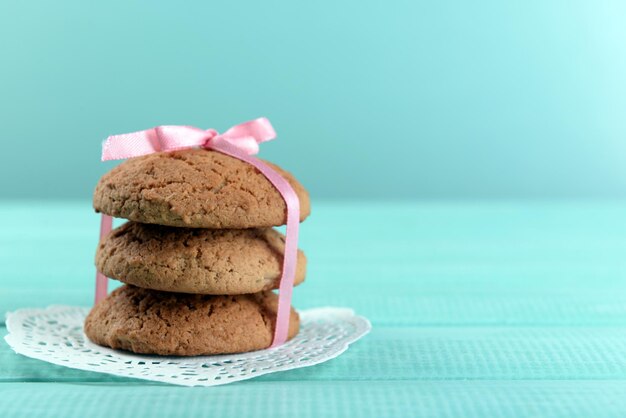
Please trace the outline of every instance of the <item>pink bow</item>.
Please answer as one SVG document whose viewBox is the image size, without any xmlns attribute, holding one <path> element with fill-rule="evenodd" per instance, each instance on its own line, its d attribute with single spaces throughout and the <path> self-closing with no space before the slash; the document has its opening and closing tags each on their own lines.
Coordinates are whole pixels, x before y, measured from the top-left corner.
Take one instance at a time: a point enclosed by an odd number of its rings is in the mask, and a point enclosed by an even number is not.
<svg viewBox="0 0 626 418">
<path fill-rule="evenodd" d="M 287 224 L 282 275 L 280 281 L 278 306 L 275 331 L 272 347 L 282 345 L 287 339 L 289 325 L 291 301 L 296 268 L 300 208 L 298 197 L 289 183 L 276 171 L 260 160 L 252 156 L 259 152 L 259 143 L 274 139 L 276 134 L 269 120 L 265 118 L 259 118 L 235 126 L 220 134 L 213 129 L 204 130 L 189 126 L 160 126 L 150 129 L 132 133 L 110 136 L 103 142 L 102 161 L 135 157 L 162 151 L 171 151 L 196 147 L 203 147 L 218 151 L 244 161 L 256 167 L 277 189 L 285 201 L 287 208 Z M 96 303 L 106 296 L 108 280 L 102 273 L 97 272 L 96 281 Z M 100 239 L 112 230 L 112 217 L 103 214 L 101 222 Z"/>
<path fill-rule="evenodd" d="M 275 139 L 276 134 L 271 124 L 267 118 L 259 118 L 232 127 L 222 134 L 213 129 L 204 130 L 190 126 L 166 125 L 142 131 L 125 134 L 109 136 L 102 145 L 102 161 L 130 158 L 162 151 L 171 151 L 188 148 L 197 147 L 214 148 L 212 144 L 222 141 L 227 142 L 249 155 L 256 155 L 259 151 L 259 143 Z"/>
</svg>

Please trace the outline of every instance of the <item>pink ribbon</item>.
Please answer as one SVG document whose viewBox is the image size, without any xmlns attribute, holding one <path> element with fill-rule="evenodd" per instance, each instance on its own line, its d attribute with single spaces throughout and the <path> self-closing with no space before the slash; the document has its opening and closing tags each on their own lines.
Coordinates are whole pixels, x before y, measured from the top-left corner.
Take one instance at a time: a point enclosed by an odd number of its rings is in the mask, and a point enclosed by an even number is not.
<svg viewBox="0 0 626 418">
<path fill-rule="evenodd" d="M 276 171 L 252 155 L 259 153 L 259 143 L 274 139 L 276 134 L 268 119 L 260 118 L 232 127 L 222 134 L 213 129 L 204 130 L 189 126 L 161 126 L 138 132 L 111 136 L 103 143 L 102 161 L 129 158 L 164 151 L 170 151 L 196 147 L 202 147 L 215 150 L 246 162 L 254 166 L 270 181 L 283 197 L 287 207 L 287 224 L 282 275 L 280 281 L 278 306 L 275 331 L 271 347 L 282 345 L 287 339 L 289 325 L 291 301 L 296 268 L 300 208 L 298 197 L 289 183 Z M 96 278 L 96 303 L 106 297 L 108 278 L 98 271 Z M 112 225 L 111 216 L 102 215 L 100 239 L 110 232 Z"/>
<path fill-rule="evenodd" d="M 108 278 L 104 274 L 97 270 L 96 277 L 95 304 L 96 303 L 105 298 L 108 292 Z M 100 242 L 112 229 L 112 217 L 108 215 L 103 214 L 101 218 L 100 233 Z"/>
</svg>

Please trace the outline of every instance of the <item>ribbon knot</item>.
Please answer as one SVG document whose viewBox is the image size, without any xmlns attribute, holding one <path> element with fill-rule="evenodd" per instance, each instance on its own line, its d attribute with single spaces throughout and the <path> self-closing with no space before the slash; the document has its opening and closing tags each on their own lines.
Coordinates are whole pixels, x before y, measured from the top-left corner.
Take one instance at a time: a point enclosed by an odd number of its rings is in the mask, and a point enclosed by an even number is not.
<svg viewBox="0 0 626 418">
<path fill-rule="evenodd" d="M 246 162 L 257 168 L 275 187 L 284 199 L 287 210 L 287 223 L 282 274 L 280 280 L 276 324 L 272 347 L 279 346 L 285 342 L 288 334 L 291 300 L 296 268 L 299 221 L 299 200 L 291 185 L 277 172 L 271 167 L 253 156 L 258 153 L 260 143 L 274 139 L 276 134 L 269 120 L 265 118 L 259 118 L 232 127 L 221 134 L 212 129 L 205 130 L 190 126 L 166 125 L 132 133 L 110 136 L 103 142 L 102 161 L 136 157 L 163 151 L 170 151 L 198 147 L 212 149 Z M 98 271 L 96 279 L 96 303 L 107 295 L 107 278 Z M 112 230 L 112 217 L 103 214 L 100 233 L 101 239 Z"/>
<path fill-rule="evenodd" d="M 103 144 L 102 155 L 102 161 L 130 158 L 149 154 L 161 151 L 171 151 L 195 147 L 216 148 L 215 144 L 225 142 L 248 155 L 256 155 L 259 151 L 259 144 L 276 138 L 276 134 L 271 124 L 267 118 L 259 118 L 232 127 L 220 135 L 214 128 L 205 130 L 192 126 L 170 125 L 159 126 L 151 129 L 125 134 L 109 136 Z"/>
</svg>

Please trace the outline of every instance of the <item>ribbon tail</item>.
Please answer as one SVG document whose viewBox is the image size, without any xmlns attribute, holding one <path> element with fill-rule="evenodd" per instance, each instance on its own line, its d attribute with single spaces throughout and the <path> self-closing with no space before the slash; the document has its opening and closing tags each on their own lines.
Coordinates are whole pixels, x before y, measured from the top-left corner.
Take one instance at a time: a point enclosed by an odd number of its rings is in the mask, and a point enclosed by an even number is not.
<svg viewBox="0 0 626 418">
<path fill-rule="evenodd" d="M 102 272 L 96 271 L 96 282 L 95 303 L 97 303 L 106 297 L 108 290 L 108 279 Z M 100 240 L 102 240 L 105 236 L 109 234 L 112 229 L 112 217 L 107 215 L 103 214 L 101 218 L 100 235 Z"/>
<path fill-rule="evenodd" d="M 292 295 L 297 261 L 297 246 L 299 230 L 300 205 L 298 197 L 289 183 L 276 171 L 260 160 L 247 154 L 223 138 L 217 137 L 210 144 L 211 148 L 244 161 L 256 167 L 276 188 L 280 193 L 285 201 L 287 208 L 287 224 L 282 274 L 280 281 L 278 305 L 274 336 L 271 348 L 279 346 L 286 342 L 288 336 Z"/>
<path fill-rule="evenodd" d="M 219 136 L 231 142 L 236 143 L 242 139 L 246 139 L 253 140 L 257 144 L 271 140 L 276 137 L 276 132 L 268 119 L 264 117 L 261 117 L 232 127 Z M 256 147 L 256 152 L 246 151 L 250 154 L 256 154 L 258 151 L 258 147 Z"/>
<path fill-rule="evenodd" d="M 287 221 L 285 247 L 283 265 L 283 271 L 279 287 L 279 298 L 275 332 L 273 342 L 271 346 L 273 348 L 283 344 L 287 340 L 289 328 L 292 295 L 295 277 L 297 261 L 297 246 L 299 230 L 299 199 L 287 181 L 284 182 L 292 189 L 290 193 L 283 194 L 287 207 Z"/>
</svg>

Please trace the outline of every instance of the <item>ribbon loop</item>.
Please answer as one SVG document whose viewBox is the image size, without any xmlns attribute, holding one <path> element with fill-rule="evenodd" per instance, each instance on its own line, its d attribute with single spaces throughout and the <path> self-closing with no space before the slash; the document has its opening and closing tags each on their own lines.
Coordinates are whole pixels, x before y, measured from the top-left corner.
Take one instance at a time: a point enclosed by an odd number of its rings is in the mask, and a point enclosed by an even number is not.
<svg viewBox="0 0 626 418">
<path fill-rule="evenodd" d="M 239 138 L 253 138 L 257 144 L 271 140 L 276 137 L 276 133 L 268 119 L 264 117 L 262 117 L 232 127 L 221 135 L 223 138 L 231 142 Z"/>
<path fill-rule="evenodd" d="M 300 211 L 298 197 L 292 187 L 281 175 L 268 165 L 253 156 L 258 153 L 260 143 L 274 139 L 276 134 L 269 120 L 265 118 L 259 118 L 232 127 L 222 134 L 213 129 L 204 130 L 190 126 L 165 125 L 142 131 L 126 134 L 110 136 L 103 142 L 102 161 L 135 157 L 162 151 L 169 151 L 197 147 L 202 147 L 223 153 L 253 165 L 274 185 L 284 199 L 287 209 L 287 224 L 282 274 L 280 280 L 278 305 L 274 337 L 271 347 L 282 345 L 287 339 L 289 325 L 291 301 L 297 258 L 297 247 Z M 106 294 L 107 277 L 97 271 L 96 284 L 96 302 L 104 298 Z M 111 217 L 102 214 L 101 231 L 101 240 L 111 229 Z"/>
</svg>

